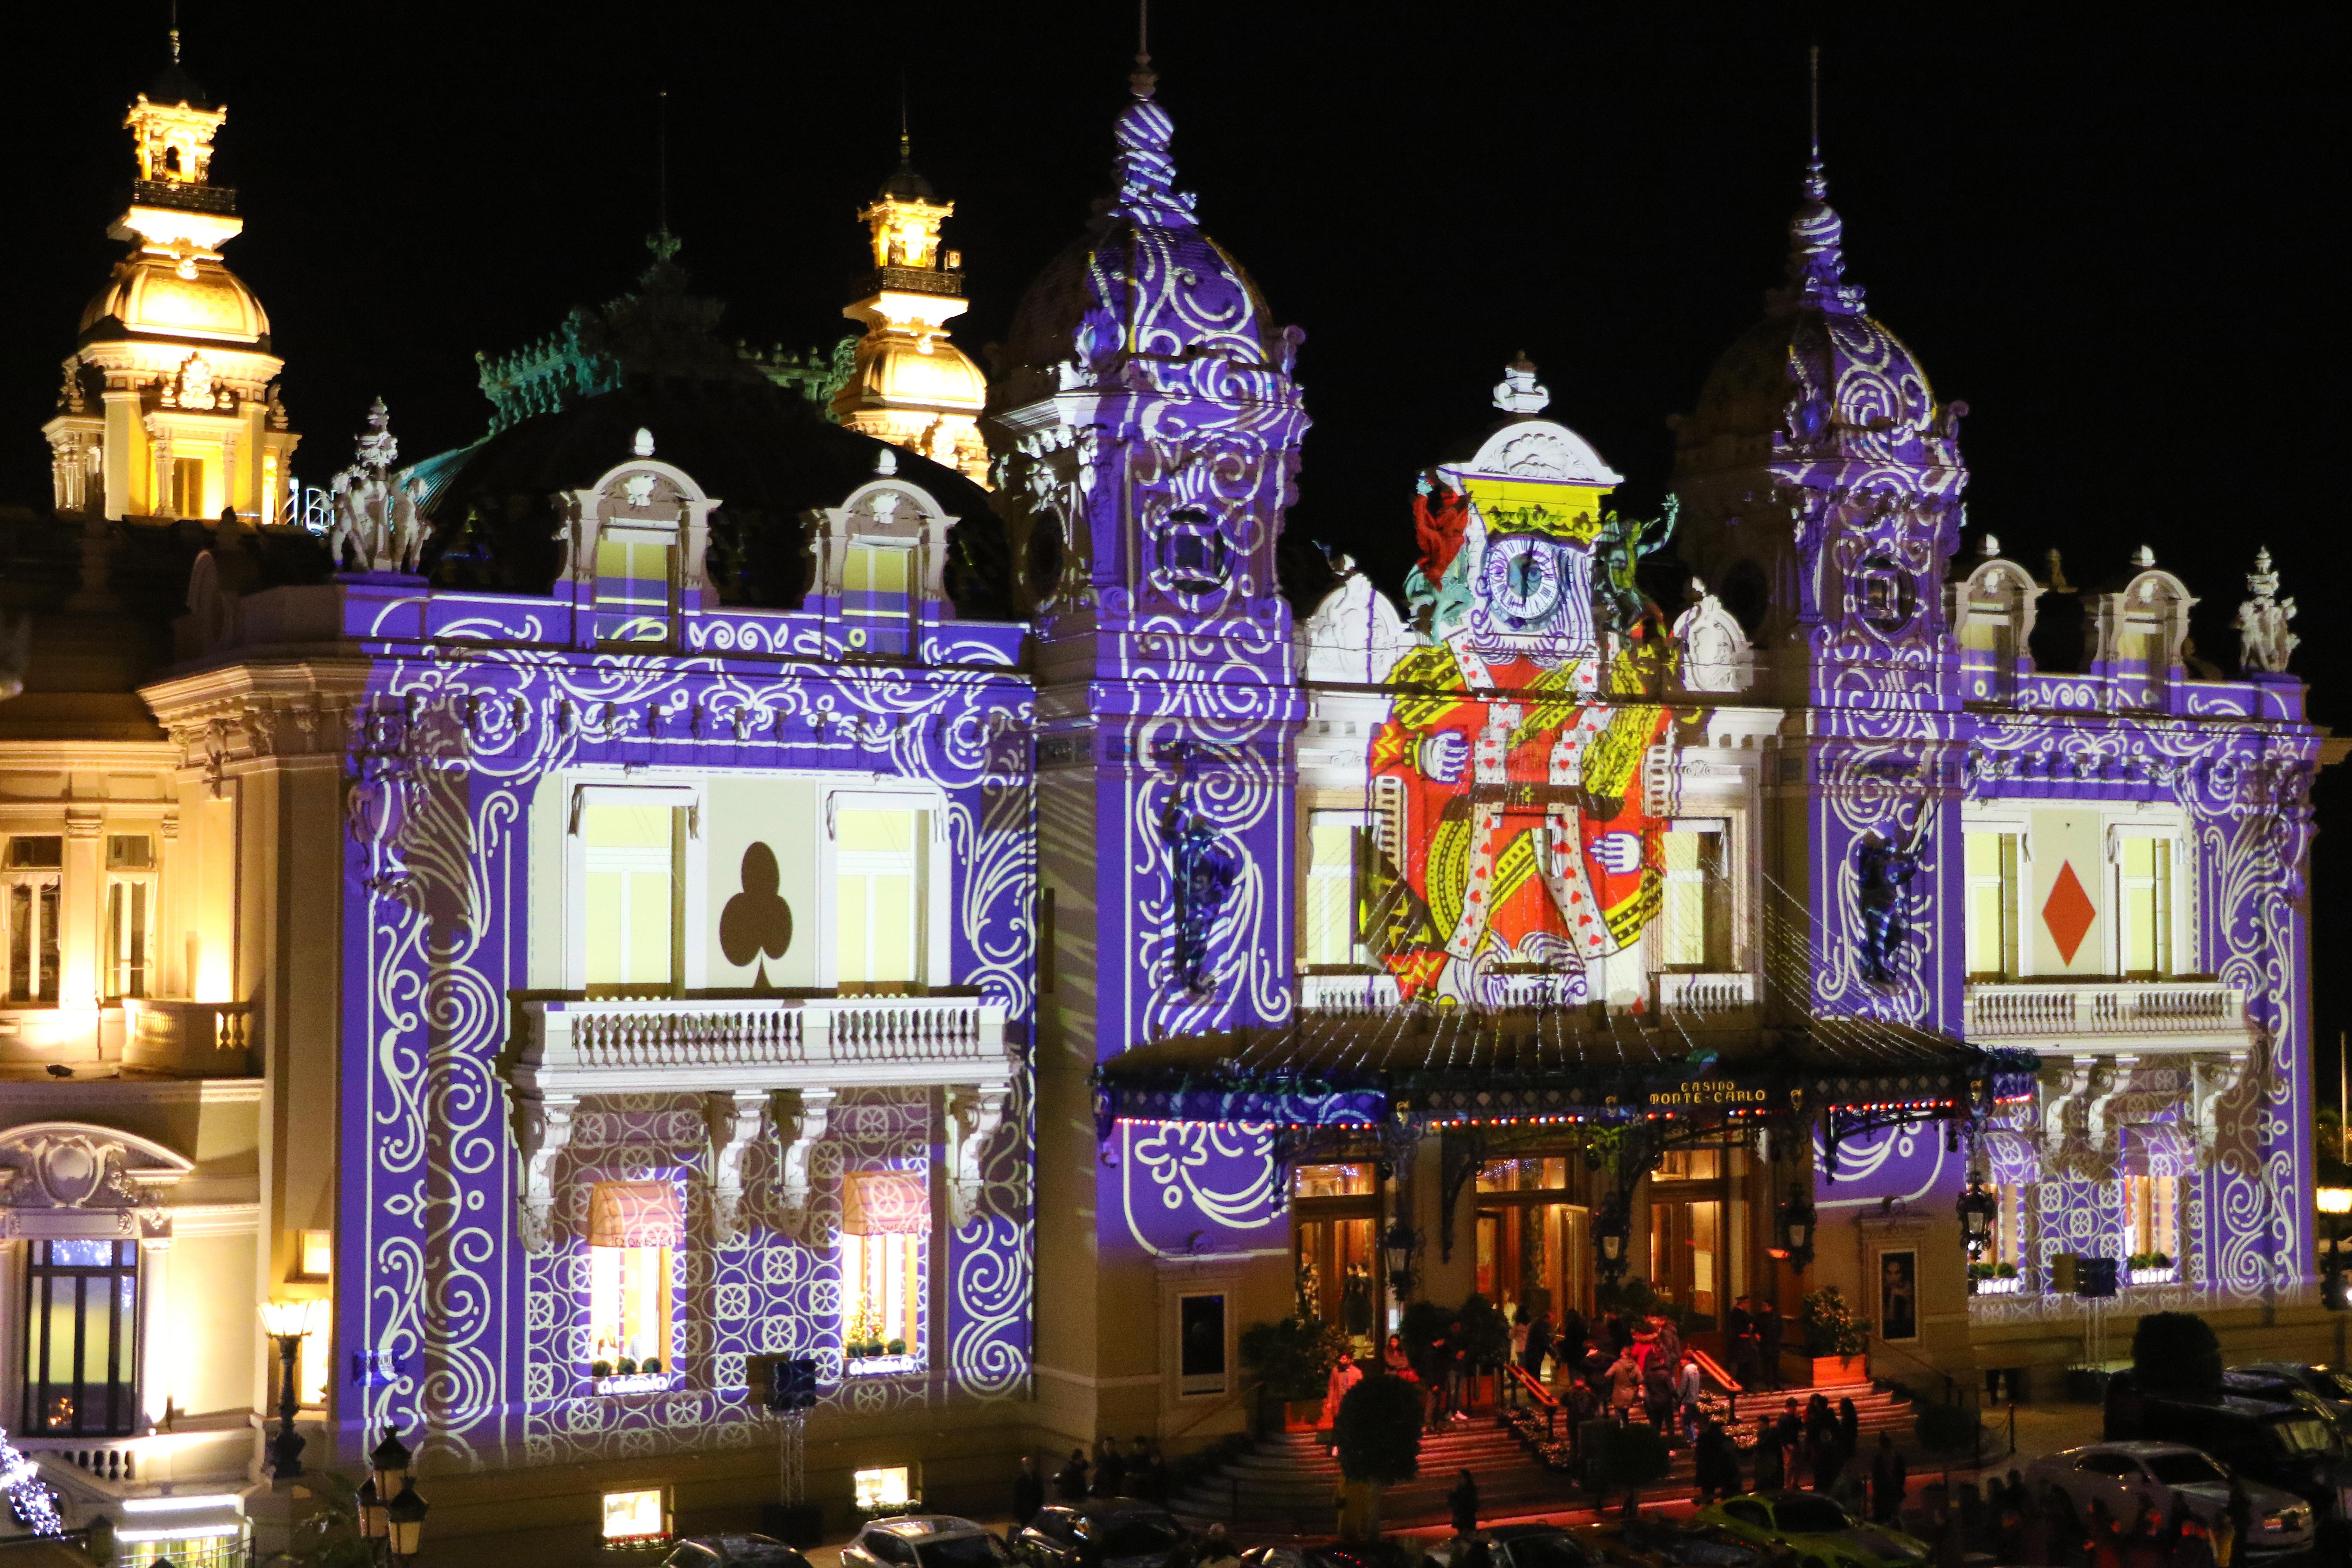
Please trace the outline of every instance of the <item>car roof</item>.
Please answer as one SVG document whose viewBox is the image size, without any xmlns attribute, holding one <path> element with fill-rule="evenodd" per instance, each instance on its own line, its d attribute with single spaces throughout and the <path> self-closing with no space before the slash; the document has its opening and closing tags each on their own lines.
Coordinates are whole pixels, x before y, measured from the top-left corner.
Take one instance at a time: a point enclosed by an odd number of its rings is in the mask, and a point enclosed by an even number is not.
<svg viewBox="0 0 2352 1568">
<path fill-rule="evenodd" d="M 2190 1444 L 2142 1439 L 2098 1442 L 2078 1446 L 2060 1452 L 2051 1457 L 2060 1458 L 2096 1451 L 2114 1451 L 2144 1458 L 2179 1453 L 2202 1454 L 2202 1450 Z"/>
<path fill-rule="evenodd" d="M 890 1533 L 910 1540 L 929 1539 L 941 1536 L 987 1533 L 984 1527 L 973 1521 L 958 1516 L 903 1516 L 873 1521 L 866 1528 Z"/>
<path fill-rule="evenodd" d="M 1168 1517 L 1168 1510 L 1160 1505 L 1145 1500 L 1120 1497 L 1057 1505 L 1061 1510 L 1092 1521 L 1137 1514 L 1146 1514 Z"/>
</svg>

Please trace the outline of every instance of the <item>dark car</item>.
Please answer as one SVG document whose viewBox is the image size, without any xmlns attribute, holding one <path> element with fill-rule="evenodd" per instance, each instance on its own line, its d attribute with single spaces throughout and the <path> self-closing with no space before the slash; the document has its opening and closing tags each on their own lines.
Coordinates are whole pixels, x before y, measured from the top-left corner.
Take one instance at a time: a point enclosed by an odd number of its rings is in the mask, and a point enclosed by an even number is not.
<svg viewBox="0 0 2352 1568">
<path fill-rule="evenodd" d="M 1409 1568 L 1413 1557 L 1409 1549 L 1396 1540 L 1385 1539 L 1368 1542 L 1334 1540 L 1318 1542 L 1297 1542 L 1253 1548 L 1240 1556 L 1243 1568 Z"/>
<path fill-rule="evenodd" d="M 839 1553 L 843 1568 L 1004 1568 L 1010 1560 L 1003 1544 L 982 1526 L 968 1519 L 944 1515 L 910 1515 L 869 1521 Z"/>
<path fill-rule="evenodd" d="M 1178 1548 L 1189 1545 L 1189 1535 L 1166 1510 L 1148 1501 L 1120 1498 L 1048 1505 L 1012 1539 L 1014 1554 L 1038 1568 L 1160 1568 Z"/>
<path fill-rule="evenodd" d="M 2323 1533 L 2323 1542 L 2341 1537 L 2344 1522 L 2352 1513 L 2352 1458 L 2337 1423 L 2306 1393 L 2296 1398 L 2259 1398 L 2231 1391 L 2211 1401 L 2139 1394 L 2133 1374 L 2124 1371 L 2109 1379 L 2104 1434 L 2108 1443 L 2144 1440 L 2185 1444 L 2200 1449 L 2248 1479 L 2295 1495 L 2311 1503 L 2317 1518 L 2337 1527 Z"/>
<path fill-rule="evenodd" d="M 729 1533 L 692 1537 L 682 1540 L 662 1562 L 661 1568 L 810 1568 L 806 1559 L 789 1544 L 765 1535 L 753 1533 Z"/>
<path fill-rule="evenodd" d="M 1466 1568 L 1474 1542 L 1485 1542 L 1494 1568 L 1587 1568 L 1591 1560 L 1579 1539 L 1563 1527 L 1538 1524 L 1496 1526 L 1467 1537 L 1457 1537 L 1432 1544 L 1425 1560 L 1438 1568 Z"/>
<path fill-rule="evenodd" d="M 2231 1369 L 2228 1378 L 2257 1378 L 2303 1390 L 2328 1407 L 2340 1422 L 2352 1420 L 2352 1374 L 2325 1364 L 2273 1362 L 2250 1363 Z"/>
</svg>

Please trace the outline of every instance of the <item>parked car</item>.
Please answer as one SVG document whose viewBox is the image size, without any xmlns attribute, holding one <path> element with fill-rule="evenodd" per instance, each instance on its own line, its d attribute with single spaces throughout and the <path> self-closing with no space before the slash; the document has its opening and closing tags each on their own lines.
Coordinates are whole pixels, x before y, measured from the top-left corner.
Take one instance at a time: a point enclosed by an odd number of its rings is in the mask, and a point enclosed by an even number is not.
<svg viewBox="0 0 2352 1568">
<path fill-rule="evenodd" d="M 2209 1526 L 2228 1510 L 2231 1476 L 2229 1469 L 2198 1448 L 2181 1443 L 2134 1441 L 2084 1446 L 2042 1457 L 2026 1468 L 2025 1478 L 2038 1495 L 2053 1487 L 2067 1495 L 2078 1518 L 2086 1517 L 2091 1501 L 2102 1501 L 2110 1516 L 2128 1527 L 2143 1503 L 2150 1503 L 2168 1520 L 2178 1503 Z M 2251 1554 L 2304 1550 L 2311 1546 L 2315 1531 L 2315 1510 L 2302 1497 L 2248 1480 L 2244 1484 L 2252 1508 L 2252 1531 L 2245 1548 Z"/>
<path fill-rule="evenodd" d="M 2262 1378 L 2304 1390 L 2327 1406 L 2339 1421 L 2352 1420 L 2352 1374 L 2324 1364 L 2272 1362 L 2250 1363 L 2231 1369 L 2227 1378 Z"/>
<path fill-rule="evenodd" d="M 912 1515 L 872 1521 L 840 1551 L 842 1568 L 1002 1568 L 1011 1561 L 1003 1545 L 980 1523 L 961 1517 L 942 1515 Z"/>
<path fill-rule="evenodd" d="M 1012 1540 L 1013 1553 L 1037 1568 L 1076 1568 L 1082 1561 L 1092 1568 L 1160 1568 L 1178 1548 L 1189 1545 L 1190 1536 L 1163 1507 L 1128 1498 L 1051 1505 L 1043 1509 Z"/>
<path fill-rule="evenodd" d="M 1430 1546 L 1425 1561 L 1438 1568 L 1465 1568 L 1475 1542 L 1485 1542 L 1495 1568 L 1592 1568 L 1592 1561 L 1576 1534 L 1562 1527 L 1539 1524 L 1497 1526 L 1472 1536 L 1450 1538 Z"/>
<path fill-rule="evenodd" d="M 806 1559 L 791 1545 L 765 1535 L 753 1533 L 730 1533 L 692 1537 L 682 1540 L 662 1562 L 661 1568 L 810 1568 Z"/>
<path fill-rule="evenodd" d="M 1884 1526 L 1857 1523 L 1835 1500 L 1811 1491 L 1786 1489 L 1742 1495 L 1713 1504 L 1695 1515 L 1697 1523 L 1719 1527 L 1740 1541 L 1770 1549 L 1787 1549 L 1801 1558 L 1817 1558 L 1830 1568 L 1914 1568 L 1928 1560 L 1928 1547 L 1917 1539 Z"/>
<path fill-rule="evenodd" d="M 2131 1373 L 2122 1371 L 2109 1379 L 2104 1434 L 2109 1442 L 2141 1440 L 2178 1443 L 2200 1448 L 2244 1479 L 2295 1495 L 2311 1505 L 2326 1536 L 2328 1523 L 2352 1517 L 2352 1457 L 2336 1423 L 2308 1394 L 2293 1400 L 2263 1399 L 2230 1392 L 2210 1402 L 2140 1394 Z"/>
<path fill-rule="evenodd" d="M 1613 1521 L 1577 1527 L 1575 1532 L 1590 1562 L 1611 1568 L 1762 1568 L 1769 1559 L 1766 1548 L 1746 1542 L 1721 1526 L 1645 1518 L 1624 1523 Z"/>
<path fill-rule="evenodd" d="M 1318 1542 L 1297 1542 L 1253 1548 L 1240 1555 L 1243 1568 L 1411 1568 L 1412 1558 L 1410 1550 L 1393 1538 L 1364 1542 L 1334 1540 Z"/>
</svg>

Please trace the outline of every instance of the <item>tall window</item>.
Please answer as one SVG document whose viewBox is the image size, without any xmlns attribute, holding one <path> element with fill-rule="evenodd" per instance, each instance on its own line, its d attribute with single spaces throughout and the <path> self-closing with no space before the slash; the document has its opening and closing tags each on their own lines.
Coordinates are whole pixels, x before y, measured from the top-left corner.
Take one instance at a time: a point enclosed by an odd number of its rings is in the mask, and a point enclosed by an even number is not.
<svg viewBox="0 0 2352 1568">
<path fill-rule="evenodd" d="M 844 1356 L 852 1361 L 879 1356 L 920 1355 L 920 1307 L 924 1285 L 922 1262 L 930 1224 L 929 1182 L 924 1171 L 847 1172 L 843 1180 L 842 1289 Z"/>
<path fill-rule="evenodd" d="M 2179 1253 L 2178 1179 L 2170 1176 L 2125 1176 L 2126 1215 L 2133 1258 L 2161 1258 L 2176 1262 Z M 2163 1267 L 2149 1261 L 2141 1267 Z"/>
<path fill-rule="evenodd" d="M 5 913 L 0 913 L 0 931 L 5 931 L 6 995 L 11 1002 L 53 1005 L 58 1000 L 59 955 L 58 929 L 63 840 L 62 836 L 16 836 L 7 840 L 5 871 L 0 869 L 0 890 L 5 890 Z"/>
<path fill-rule="evenodd" d="M 1318 812 L 1310 814 L 1307 861 L 1305 924 L 1301 935 L 1302 962 L 1311 965 L 1361 966 L 1371 963 L 1371 953 L 1363 940 L 1363 875 L 1371 848 L 1370 829 L 1355 813 Z"/>
<path fill-rule="evenodd" d="M 583 812 L 586 872 L 585 904 L 586 987 L 592 994 L 641 994 L 671 987 L 680 971 L 680 881 L 677 868 L 682 849 L 682 814 L 672 806 L 591 804 Z"/>
<path fill-rule="evenodd" d="M 176 458 L 172 464 L 172 501 L 173 515 L 182 518 L 203 518 L 205 514 L 204 489 L 204 461 L 199 458 Z"/>
<path fill-rule="evenodd" d="M 1662 836 L 1665 870 L 1659 927 L 1664 948 L 1661 963 L 1668 970 L 1717 973 L 1730 969 L 1729 885 L 1726 876 L 1725 833 L 1718 826 L 1672 830 Z"/>
<path fill-rule="evenodd" d="M 672 1252 L 683 1237 L 683 1215 L 674 1181 L 595 1183 L 590 1193 L 590 1354 L 592 1363 L 603 1363 L 613 1374 L 675 1371 L 672 1356 Z"/>
<path fill-rule="evenodd" d="M 595 636 L 601 643 L 659 643 L 667 641 L 669 634 L 672 545 L 667 536 L 607 529 L 599 533 L 595 563 Z"/>
<path fill-rule="evenodd" d="M 135 1392 L 137 1243 L 99 1239 L 35 1240 L 29 1243 L 26 1306 L 25 1407 L 22 1430 L 39 1435 L 125 1435 L 133 1431 L 139 1413 Z"/>
<path fill-rule="evenodd" d="M 103 982 L 107 999 L 142 998 L 152 994 L 153 924 L 155 906 L 153 840 L 146 835 L 110 835 L 107 840 L 107 901 Z"/>
<path fill-rule="evenodd" d="M 840 984 L 904 984 L 921 980 L 921 813 L 913 810 L 841 808 L 835 813 L 836 981 Z"/>
<path fill-rule="evenodd" d="M 2121 840 L 2121 933 L 2124 973 L 2132 977 L 2158 977 L 2173 973 L 2171 839 L 2137 837 Z"/>
<path fill-rule="evenodd" d="M 1971 980 L 2014 979 L 2019 974 L 2019 840 L 2015 833 L 1970 830 L 1965 833 L 1967 973 Z"/>
<path fill-rule="evenodd" d="M 851 542 L 845 560 L 843 612 L 851 647 L 871 653 L 903 655 L 910 652 L 914 552 L 910 546 L 869 542 Z"/>
</svg>

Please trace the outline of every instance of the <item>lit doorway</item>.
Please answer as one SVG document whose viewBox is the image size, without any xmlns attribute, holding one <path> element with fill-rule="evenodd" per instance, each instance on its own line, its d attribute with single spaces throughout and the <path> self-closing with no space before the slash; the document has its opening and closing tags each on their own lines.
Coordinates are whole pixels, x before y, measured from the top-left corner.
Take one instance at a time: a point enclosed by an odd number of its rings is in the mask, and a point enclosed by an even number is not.
<svg viewBox="0 0 2352 1568">
<path fill-rule="evenodd" d="M 1722 1151 L 1710 1147 L 1669 1152 L 1653 1176 L 1650 1195 L 1650 1285 L 1658 1295 L 1686 1309 L 1690 1332 L 1711 1333 L 1719 1327 L 1727 1286 Z"/>
<path fill-rule="evenodd" d="M 1569 1160 L 1562 1155 L 1486 1162 L 1477 1176 L 1475 1289 L 1507 1312 L 1524 1304 L 1530 1317 L 1548 1310 L 1557 1321 L 1566 1310 L 1590 1311 L 1590 1268 L 1586 1206 L 1570 1201 Z"/>
<path fill-rule="evenodd" d="M 1379 1331 L 1385 1273 L 1379 1241 L 1381 1204 L 1376 1166 L 1368 1163 L 1301 1165 L 1295 1169 L 1293 1196 L 1295 1290 L 1302 1307 L 1312 1316 L 1339 1327 L 1363 1342 L 1358 1348 L 1369 1355 Z"/>
</svg>

